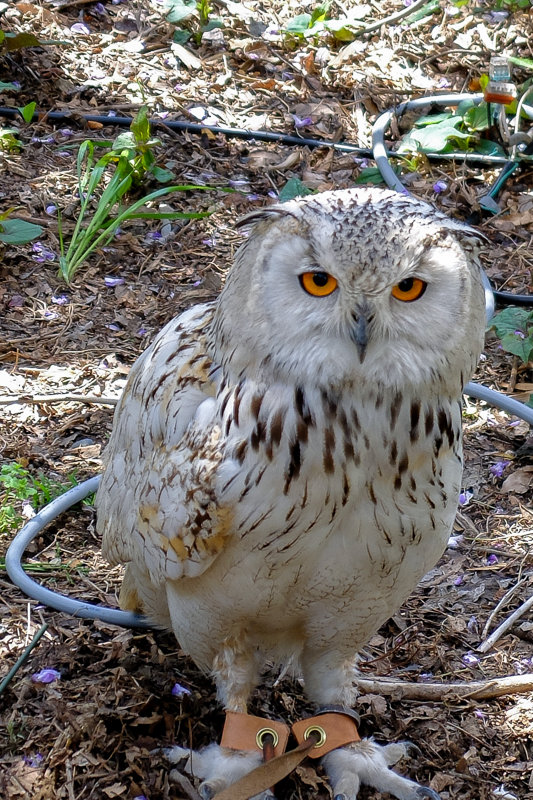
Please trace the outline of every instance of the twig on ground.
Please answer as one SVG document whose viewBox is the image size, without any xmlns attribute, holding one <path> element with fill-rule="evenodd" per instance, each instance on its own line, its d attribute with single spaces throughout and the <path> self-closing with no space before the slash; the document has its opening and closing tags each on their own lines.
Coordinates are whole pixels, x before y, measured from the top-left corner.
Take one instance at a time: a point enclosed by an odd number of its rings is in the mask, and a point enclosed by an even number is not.
<svg viewBox="0 0 533 800">
<path fill-rule="evenodd" d="M 37 632 L 30 643 L 26 648 L 0 684 L 0 695 L 3 693 L 17 672 L 22 666 L 28 658 L 35 647 L 48 628 L 48 624 L 44 623 Z"/>
<path fill-rule="evenodd" d="M 533 607 L 533 595 L 527 600 L 517 609 L 497 628 L 493 632 L 489 637 L 478 646 L 477 651 L 483 653 L 487 652 L 504 633 L 522 616 Z"/>
<path fill-rule="evenodd" d="M 0 396 L 0 405 L 21 404 L 36 404 L 66 402 L 78 402 L 88 404 L 93 404 L 116 405 L 119 398 L 89 395 L 67 394 L 51 394 L 49 395 L 38 395 L 32 396 L 28 395 L 10 396 Z"/>
<path fill-rule="evenodd" d="M 516 591 L 525 583 L 529 581 L 529 576 L 526 576 L 513 585 L 504 595 L 500 600 L 489 616 L 481 634 L 481 639 L 484 640 L 487 636 L 492 622 L 501 609 L 509 600 Z"/>
<path fill-rule="evenodd" d="M 454 696 L 463 699 L 490 699 L 511 694 L 533 691 L 533 672 L 523 675 L 502 677 L 480 681 L 453 683 L 417 683 L 379 679 L 372 679 L 356 677 L 355 682 L 358 688 L 365 693 L 373 693 L 385 695 L 397 695 L 400 699 L 429 700 L 434 702 L 447 699 Z"/>
<path fill-rule="evenodd" d="M 170 777 L 173 782 L 177 784 L 184 794 L 191 800 L 202 800 L 200 796 L 188 778 L 180 773 L 179 771 L 174 769 L 170 773 Z"/>
</svg>

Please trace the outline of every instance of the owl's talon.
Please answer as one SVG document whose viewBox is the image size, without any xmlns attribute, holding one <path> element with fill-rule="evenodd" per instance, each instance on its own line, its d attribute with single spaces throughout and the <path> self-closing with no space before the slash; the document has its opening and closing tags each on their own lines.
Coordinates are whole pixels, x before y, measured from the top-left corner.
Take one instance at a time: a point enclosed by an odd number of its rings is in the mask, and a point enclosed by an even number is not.
<svg viewBox="0 0 533 800">
<path fill-rule="evenodd" d="M 387 792 L 398 800 L 419 800 L 424 797 L 433 800 L 440 800 L 439 796 L 431 789 L 423 787 L 391 770 L 390 766 L 408 751 L 405 743 L 395 743 L 381 747 L 371 740 L 365 739 L 332 751 L 323 757 L 322 761 L 329 777 L 335 800 L 356 800 L 361 783 L 367 785 L 381 792 Z"/>
<path fill-rule="evenodd" d="M 440 795 L 436 792 L 428 787 L 419 787 L 417 792 L 417 796 L 421 798 L 430 798 L 430 800 L 441 800 Z"/>
</svg>

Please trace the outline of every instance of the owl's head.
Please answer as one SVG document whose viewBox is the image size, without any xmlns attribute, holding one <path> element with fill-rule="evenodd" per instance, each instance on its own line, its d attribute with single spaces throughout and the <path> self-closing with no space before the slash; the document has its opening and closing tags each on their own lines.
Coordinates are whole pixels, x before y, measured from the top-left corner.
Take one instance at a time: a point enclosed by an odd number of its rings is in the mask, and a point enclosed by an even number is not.
<svg viewBox="0 0 533 800">
<path fill-rule="evenodd" d="M 249 237 L 239 250 L 218 303 L 212 340 L 217 358 L 238 375 L 252 370 L 267 381 L 310 382 L 324 387 L 370 384 L 386 388 L 449 381 L 457 391 L 458 381 L 469 379 L 481 351 L 485 325 L 485 301 L 477 256 L 478 236 L 474 230 L 441 214 L 423 202 L 386 190 L 367 187 L 329 192 L 264 208 L 245 217 L 238 225 L 249 229 Z"/>
</svg>

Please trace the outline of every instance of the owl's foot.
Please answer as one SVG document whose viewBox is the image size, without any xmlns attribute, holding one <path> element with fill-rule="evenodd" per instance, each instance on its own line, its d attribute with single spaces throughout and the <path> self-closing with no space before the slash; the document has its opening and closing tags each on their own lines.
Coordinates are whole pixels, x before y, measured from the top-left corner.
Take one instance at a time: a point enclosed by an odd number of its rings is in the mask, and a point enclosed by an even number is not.
<svg viewBox="0 0 533 800">
<path fill-rule="evenodd" d="M 361 783 L 368 785 L 381 792 L 387 792 L 399 800 L 422 800 L 426 798 L 433 800 L 440 800 L 439 795 L 433 790 L 418 784 L 393 772 L 390 767 L 408 754 L 412 747 L 409 743 L 397 743 L 381 746 L 369 739 L 365 739 L 332 751 L 323 757 L 322 762 L 328 774 L 335 800 L 356 800 Z"/>
<path fill-rule="evenodd" d="M 170 762 L 178 766 L 190 775 L 201 780 L 198 791 L 203 800 L 209 800 L 248 773 L 260 764 L 262 759 L 260 752 L 230 750 L 217 744 L 213 744 L 200 751 L 193 751 L 177 746 L 170 748 L 165 751 Z M 252 800 L 273 800 L 274 796 L 270 790 L 266 790 L 255 796 Z"/>
</svg>

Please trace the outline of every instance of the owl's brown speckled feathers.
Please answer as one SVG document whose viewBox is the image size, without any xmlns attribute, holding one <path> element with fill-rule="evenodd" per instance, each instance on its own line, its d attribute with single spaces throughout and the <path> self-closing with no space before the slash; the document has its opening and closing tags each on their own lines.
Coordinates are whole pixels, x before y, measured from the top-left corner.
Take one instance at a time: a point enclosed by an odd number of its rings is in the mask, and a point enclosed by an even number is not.
<svg viewBox="0 0 533 800">
<path fill-rule="evenodd" d="M 483 342 L 484 293 L 480 280 L 475 233 L 418 201 L 383 190 L 363 188 L 322 194 L 253 212 L 244 222 L 252 231 L 238 253 L 218 301 L 192 308 L 167 325 L 133 367 L 116 413 L 96 505 L 105 556 L 127 565 L 121 601 L 128 607 L 139 607 L 157 623 L 173 629 L 181 645 L 201 667 L 212 671 L 225 709 L 243 712 L 264 661 L 296 657 L 302 669 L 308 696 L 319 705 L 352 705 L 354 655 L 397 608 L 442 554 L 454 519 L 461 476 L 461 391 L 474 369 Z M 325 757 L 336 792 L 346 777 L 345 749 Z M 420 797 L 418 785 L 401 777 L 402 784 L 379 784 L 402 800 Z M 359 780 L 373 781 L 356 769 L 345 798 L 355 798 Z"/>
</svg>

